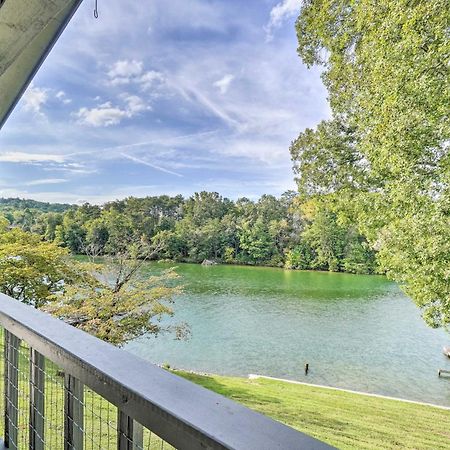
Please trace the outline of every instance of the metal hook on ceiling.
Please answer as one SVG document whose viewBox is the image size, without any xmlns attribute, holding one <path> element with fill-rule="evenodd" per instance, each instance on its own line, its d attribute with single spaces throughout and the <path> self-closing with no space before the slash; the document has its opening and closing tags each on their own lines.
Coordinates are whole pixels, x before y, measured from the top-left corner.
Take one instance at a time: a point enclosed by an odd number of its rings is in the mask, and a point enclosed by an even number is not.
<svg viewBox="0 0 450 450">
<path fill-rule="evenodd" d="M 95 18 L 97 19 L 99 17 L 98 10 L 98 0 L 95 0 L 94 13 L 93 13 Z"/>
</svg>

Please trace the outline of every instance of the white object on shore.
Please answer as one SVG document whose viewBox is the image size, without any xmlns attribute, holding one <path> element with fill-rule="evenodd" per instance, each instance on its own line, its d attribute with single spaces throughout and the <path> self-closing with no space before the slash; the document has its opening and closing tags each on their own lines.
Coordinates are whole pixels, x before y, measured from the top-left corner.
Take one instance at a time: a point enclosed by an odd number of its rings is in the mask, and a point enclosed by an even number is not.
<svg viewBox="0 0 450 450">
<path fill-rule="evenodd" d="M 309 383 L 267 376 L 254 374 L 249 374 L 247 378 L 251 380 L 260 379 L 265 379 L 289 383 L 307 386 L 332 390 L 373 397 L 404 402 L 409 403 L 420 405 L 428 406 L 441 409 L 450 411 L 450 407 L 430 403 L 411 400 L 377 394 L 369 393 L 334 387 Z"/>
</svg>

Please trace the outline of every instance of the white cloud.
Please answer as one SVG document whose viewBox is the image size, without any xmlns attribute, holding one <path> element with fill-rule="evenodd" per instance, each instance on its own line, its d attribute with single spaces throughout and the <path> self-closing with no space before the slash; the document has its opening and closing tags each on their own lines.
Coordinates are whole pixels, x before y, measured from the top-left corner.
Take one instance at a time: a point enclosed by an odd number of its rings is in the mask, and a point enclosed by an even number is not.
<svg viewBox="0 0 450 450">
<path fill-rule="evenodd" d="M 146 72 L 137 80 L 140 85 L 140 86 L 143 91 L 147 91 L 154 87 L 156 84 L 163 83 L 164 81 L 164 77 L 162 73 L 160 72 L 155 71 L 151 70 Z"/>
<path fill-rule="evenodd" d="M 127 116 L 126 111 L 121 109 L 117 107 L 113 107 L 110 102 L 97 106 L 91 109 L 84 107 L 79 109 L 78 113 L 75 113 L 75 117 L 77 117 L 80 124 L 84 124 L 96 127 L 106 127 L 119 124 L 123 118 Z"/>
<path fill-rule="evenodd" d="M 58 178 L 48 178 L 46 179 L 38 179 L 25 183 L 25 186 L 35 186 L 42 185 L 55 184 L 59 184 L 67 182 L 69 180 Z"/>
<path fill-rule="evenodd" d="M 164 82 L 164 77 L 162 73 L 157 71 L 152 70 L 144 71 L 144 65 L 143 61 L 131 60 L 119 60 L 113 64 L 107 74 L 109 78 L 109 84 L 115 86 L 133 84 L 138 85 L 142 91 L 147 91 L 153 88 L 154 86 Z"/>
<path fill-rule="evenodd" d="M 128 114 L 128 117 L 132 117 L 137 114 L 144 111 L 149 110 L 151 110 L 151 107 L 145 103 L 145 101 L 141 98 L 135 95 L 125 95 L 121 98 L 123 98 L 127 105 L 126 109 Z"/>
<path fill-rule="evenodd" d="M 266 34 L 266 38 L 270 41 L 273 37 L 273 31 L 281 26 L 284 21 L 299 14 L 301 6 L 301 0 L 284 0 L 272 8 L 269 21 L 265 28 Z"/>
<path fill-rule="evenodd" d="M 117 125 L 125 118 L 131 118 L 144 111 L 151 110 L 150 106 L 146 104 L 144 100 L 135 95 L 122 94 L 121 97 L 125 104 L 124 107 L 115 106 L 109 101 L 92 108 L 81 107 L 77 112 L 73 114 L 78 120 L 78 123 L 96 127 L 107 127 Z"/>
<path fill-rule="evenodd" d="M 131 79 L 138 77 L 142 74 L 143 70 L 143 62 L 135 60 L 119 60 L 113 64 L 108 72 L 108 76 L 110 79 L 111 84 L 115 85 L 128 84 L 133 80 Z"/>
<path fill-rule="evenodd" d="M 40 115 L 42 114 L 41 109 L 43 105 L 47 102 L 48 98 L 48 89 L 35 87 L 32 82 L 29 87 L 26 91 L 23 96 L 24 108 L 25 111 L 29 111 Z"/>
<path fill-rule="evenodd" d="M 222 78 L 213 83 L 214 86 L 218 88 L 221 94 L 225 94 L 228 90 L 229 87 L 231 83 L 234 79 L 235 78 L 232 74 L 227 74 Z"/>
<path fill-rule="evenodd" d="M 72 101 L 72 99 L 68 98 L 65 92 L 61 90 L 55 94 L 55 97 L 59 100 L 64 104 L 70 104 Z"/>
<path fill-rule="evenodd" d="M 51 172 L 61 172 L 69 174 L 82 175 L 88 175 L 98 173 L 98 169 L 78 163 L 72 162 L 68 162 L 61 164 L 56 165 L 54 164 L 50 164 L 43 168 L 44 171 Z"/>
<path fill-rule="evenodd" d="M 218 148 L 221 154 L 231 157 L 245 158 L 251 161 L 255 164 L 261 165 L 261 164 L 274 166 L 278 164 L 284 165 L 286 161 L 286 145 L 282 142 L 276 139 L 271 139 L 267 137 L 263 138 L 259 138 L 255 137 L 251 139 L 245 136 L 240 136 L 237 138 L 232 138 L 225 141 L 222 147 Z"/>
<path fill-rule="evenodd" d="M 62 163 L 65 159 L 64 155 L 48 154 L 36 153 L 14 152 L 0 152 L 0 162 L 21 163 L 51 162 Z"/>
</svg>

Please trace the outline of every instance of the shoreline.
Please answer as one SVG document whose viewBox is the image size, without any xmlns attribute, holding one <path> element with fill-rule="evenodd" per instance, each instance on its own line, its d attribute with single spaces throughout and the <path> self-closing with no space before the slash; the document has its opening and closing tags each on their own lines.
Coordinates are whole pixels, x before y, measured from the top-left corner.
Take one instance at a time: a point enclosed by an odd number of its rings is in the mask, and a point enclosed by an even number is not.
<svg viewBox="0 0 450 450">
<path fill-rule="evenodd" d="M 435 408 L 447 411 L 450 411 L 450 406 L 441 405 L 432 403 L 384 395 L 336 387 L 310 383 L 287 379 L 257 374 L 250 374 L 246 377 L 233 376 L 227 375 L 220 375 L 212 373 L 189 370 L 181 368 L 169 367 L 162 365 L 157 365 L 166 370 L 176 373 L 177 371 L 205 377 L 223 376 L 229 378 L 245 379 L 252 380 L 263 379 L 310 387 L 348 393 L 358 395 L 396 401 L 411 404 Z"/>
<path fill-rule="evenodd" d="M 200 262 L 186 261 L 179 261 L 167 259 L 146 260 L 150 263 L 165 264 L 170 264 L 176 266 L 180 264 L 195 265 L 206 267 L 223 266 L 249 268 L 277 269 L 282 271 L 293 272 L 319 273 L 324 274 L 341 274 L 358 276 L 358 275 L 374 277 L 383 277 L 390 282 L 394 282 L 387 278 L 386 274 L 382 273 L 360 273 L 341 271 L 335 271 L 316 269 L 298 269 L 272 265 L 262 264 L 248 264 L 235 262 L 229 263 L 222 261 L 216 261 L 215 264 L 209 265 L 204 265 Z M 84 254 L 72 254 L 71 256 L 75 258 L 87 258 L 88 256 Z M 96 258 L 102 258 L 107 255 L 97 256 Z"/>
<path fill-rule="evenodd" d="M 388 396 L 380 394 L 370 393 L 348 389 L 316 384 L 286 379 L 267 376 L 263 375 L 253 374 L 249 374 L 247 378 L 251 380 L 256 379 L 264 379 L 288 383 L 293 384 L 302 385 L 311 387 L 331 390 L 372 397 L 402 402 L 419 405 L 432 407 L 445 410 L 450 411 L 450 406 L 439 405 L 432 403 L 413 400 L 406 399 L 398 397 Z"/>
</svg>

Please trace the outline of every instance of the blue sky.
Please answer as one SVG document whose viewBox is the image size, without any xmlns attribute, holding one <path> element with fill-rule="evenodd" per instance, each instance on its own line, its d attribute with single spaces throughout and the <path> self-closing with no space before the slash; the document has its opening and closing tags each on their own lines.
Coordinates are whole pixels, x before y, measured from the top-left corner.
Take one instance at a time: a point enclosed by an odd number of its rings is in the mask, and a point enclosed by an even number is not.
<svg viewBox="0 0 450 450">
<path fill-rule="evenodd" d="M 243 196 L 255 198 L 265 193 L 277 195 L 294 187 L 288 144 L 306 127 L 312 127 L 330 114 L 319 72 L 305 67 L 296 53 L 295 21 L 300 5 L 299 0 L 143 0 L 139 1 L 99 0 L 100 19 L 94 20 L 92 13 L 94 0 L 85 0 L 0 133 L 0 197 L 16 196 L 46 201 L 99 203 L 123 197 L 181 193 L 186 196 L 201 190 L 216 191 L 231 198 Z"/>
</svg>

